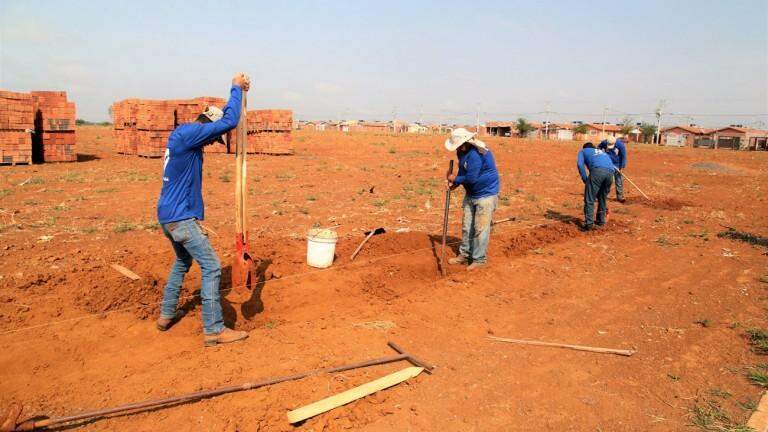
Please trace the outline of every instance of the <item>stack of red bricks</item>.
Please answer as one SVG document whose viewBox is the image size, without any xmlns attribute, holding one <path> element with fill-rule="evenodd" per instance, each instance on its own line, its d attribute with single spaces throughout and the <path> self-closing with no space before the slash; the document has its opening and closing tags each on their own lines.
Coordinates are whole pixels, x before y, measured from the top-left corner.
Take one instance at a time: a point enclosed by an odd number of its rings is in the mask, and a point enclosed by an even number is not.
<svg viewBox="0 0 768 432">
<path fill-rule="evenodd" d="M 254 110 L 247 112 L 247 131 L 248 135 L 247 150 L 248 153 L 282 155 L 289 155 L 294 153 L 292 142 L 292 110 Z M 230 142 L 230 151 L 234 153 L 236 142 L 234 130 L 230 134 L 232 138 Z"/>
<path fill-rule="evenodd" d="M 142 100 L 137 103 L 135 110 L 136 129 L 135 136 L 137 152 L 138 156 L 149 157 L 163 157 L 170 134 L 175 127 L 175 114 L 176 106 L 173 101 Z"/>
<path fill-rule="evenodd" d="M 34 103 L 36 133 L 33 138 L 35 148 L 41 149 L 43 162 L 69 162 L 77 160 L 75 127 L 76 123 L 76 110 L 74 102 L 68 102 L 66 92 L 60 91 L 32 91 L 31 96 Z"/>
<path fill-rule="evenodd" d="M 136 99 L 127 99 L 113 104 L 111 109 L 115 147 L 116 152 L 123 154 L 132 155 L 137 154 L 136 135 L 136 118 L 135 114 L 136 110 Z"/>
<path fill-rule="evenodd" d="M 223 107 L 226 101 L 220 98 L 210 97 L 200 97 L 195 99 L 185 100 L 152 100 L 128 99 L 113 103 L 112 112 L 116 152 L 126 154 L 135 154 L 146 157 L 163 157 L 171 131 L 178 125 L 195 121 L 200 113 L 209 105 Z M 215 151 L 227 153 L 227 145 L 215 144 L 207 147 L 215 147 Z"/>
<path fill-rule="evenodd" d="M 31 133 L 34 126 L 34 104 L 31 95 L 0 90 L 0 164 L 32 163 L 32 144 Z"/>
</svg>

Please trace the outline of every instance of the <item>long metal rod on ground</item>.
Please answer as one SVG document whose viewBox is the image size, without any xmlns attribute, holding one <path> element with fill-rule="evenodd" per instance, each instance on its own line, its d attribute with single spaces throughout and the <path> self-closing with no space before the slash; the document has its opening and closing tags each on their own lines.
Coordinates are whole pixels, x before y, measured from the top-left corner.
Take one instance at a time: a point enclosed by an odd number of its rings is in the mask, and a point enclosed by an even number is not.
<svg viewBox="0 0 768 432">
<path fill-rule="evenodd" d="M 19 424 L 15 423 L 21 413 L 21 407 L 17 404 L 12 404 L 7 418 L 2 424 L 1 432 L 26 431 L 32 431 L 42 428 L 82 420 L 98 418 L 113 414 L 124 413 L 135 413 L 168 405 L 183 403 L 230 393 L 244 391 L 295 380 L 322 373 L 333 373 L 399 361 L 406 360 L 416 366 L 425 368 L 425 372 L 430 373 L 435 368 L 404 351 L 393 342 L 388 342 L 389 346 L 400 354 L 330 368 L 316 369 L 311 371 L 236 385 L 201 391 L 181 395 L 126 404 L 115 407 L 88 411 L 68 416 L 38 420 L 28 420 Z"/>
<path fill-rule="evenodd" d="M 488 336 L 488 338 L 496 341 L 519 344 L 541 346 L 564 348 L 591 352 L 613 354 L 625 356 L 632 356 L 636 351 L 632 350 L 626 350 L 607 348 L 594 347 L 546 342 L 530 340 L 524 340 L 504 338 L 493 336 Z"/>
<path fill-rule="evenodd" d="M 633 185 L 648 201 L 652 201 L 633 181 L 622 171 L 617 169 L 621 176 L 623 177 Z"/>
</svg>

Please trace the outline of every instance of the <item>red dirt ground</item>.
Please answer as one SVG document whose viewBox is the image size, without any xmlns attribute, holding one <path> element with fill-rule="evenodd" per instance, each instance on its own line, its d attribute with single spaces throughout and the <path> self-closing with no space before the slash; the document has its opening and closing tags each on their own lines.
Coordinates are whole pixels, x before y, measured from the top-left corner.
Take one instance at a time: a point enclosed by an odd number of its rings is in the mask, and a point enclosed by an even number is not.
<svg viewBox="0 0 768 432">
<path fill-rule="evenodd" d="M 204 193 L 210 238 L 225 267 L 222 288 L 226 321 L 251 333 L 247 342 L 204 349 L 197 298 L 200 271 L 195 268 L 186 279 L 183 306 L 192 312 L 166 334 L 153 329 L 157 306 L 173 254 L 154 219 L 160 185 L 161 161 L 113 154 L 109 128 L 85 127 L 78 131 L 80 163 L 0 167 L 0 411 L 12 401 L 23 402 L 26 415 L 59 415 L 298 372 L 392 354 L 385 342 L 392 340 L 438 366 L 434 372 L 291 427 L 285 412 L 406 366 L 397 364 L 327 375 L 148 412 L 80 424 L 82 430 L 267 431 L 434 431 L 691 431 L 690 409 L 714 401 L 738 423 L 750 414 L 738 404 L 758 400 L 761 390 L 747 381 L 745 371 L 766 359 L 751 352 L 744 335 L 746 327 L 766 327 L 767 284 L 759 280 L 768 273 L 765 248 L 716 236 L 727 226 L 762 236 L 768 235 L 768 206 L 764 189 L 768 175 L 768 154 L 633 146 L 627 172 L 654 200 L 648 203 L 627 183 L 628 203 L 610 202 L 611 218 L 606 229 L 586 234 L 579 231 L 583 190 L 574 166 L 578 144 L 488 138 L 502 174 L 503 190 L 496 218 L 517 217 L 494 228 L 488 267 L 472 275 L 453 265 L 443 280 L 438 264 L 443 198 L 441 184 L 449 154 L 440 147 L 444 137 L 298 133 L 295 157 L 249 156 L 249 224 L 263 282 L 255 292 L 228 285 L 229 263 L 233 249 L 233 157 L 206 154 Z M 312 226 L 336 226 L 340 236 L 335 265 L 326 271 L 306 267 L 304 235 Z M 493 342 L 486 335 L 638 350 L 632 358 Z M 373 237 L 355 261 L 348 259 L 366 230 L 383 225 L 388 233 Z M 459 230 L 461 192 L 454 192 L 449 231 L 454 248 Z M 112 262 L 126 266 L 143 277 L 135 283 L 111 269 Z"/>
</svg>

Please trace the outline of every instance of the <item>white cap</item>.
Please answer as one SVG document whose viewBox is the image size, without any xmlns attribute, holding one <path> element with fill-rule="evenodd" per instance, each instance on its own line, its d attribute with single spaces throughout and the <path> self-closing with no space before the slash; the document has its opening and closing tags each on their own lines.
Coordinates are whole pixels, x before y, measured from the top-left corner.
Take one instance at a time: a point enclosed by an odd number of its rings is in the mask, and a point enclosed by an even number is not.
<svg viewBox="0 0 768 432">
<path fill-rule="evenodd" d="M 616 140 L 615 136 L 608 136 L 606 140 L 609 148 L 613 148 L 615 146 Z"/>
<path fill-rule="evenodd" d="M 215 106 L 208 106 L 203 110 L 202 114 L 206 117 L 212 122 L 215 122 L 219 120 L 223 117 L 223 111 L 219 108 Z"/>
</svg>

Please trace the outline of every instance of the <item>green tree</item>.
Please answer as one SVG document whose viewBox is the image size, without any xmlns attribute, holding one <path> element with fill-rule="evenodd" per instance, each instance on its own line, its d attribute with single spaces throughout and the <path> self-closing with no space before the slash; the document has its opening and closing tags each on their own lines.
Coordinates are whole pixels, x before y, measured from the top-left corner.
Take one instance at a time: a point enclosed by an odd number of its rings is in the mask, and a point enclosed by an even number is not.
<svg viewBox="0 0 768 432">
<path fill-rule="evenodd" d="M 630 135 L 631 131 L 635 129 L 634 122 L 634 121 L 631 117 L 627 116 L 622 120 L 622 122 L 621 133 L 625 135 Z"/>
<path fill-rule="evenodd" d="M 656 126 L 652 124 L 645 122 L 641 124 L 640 129 L 643 142 L 648 143 L 652 141 L 656 133 Z"/>
<path fill-rule="evenodd" d="M 581 124 L 577 125 L 573 130 L 574 134 L 579 134 L 583 135 L 587 134 L 587 133 L 589 129 L 587 125 L 588 124 Z"/>
<path fill-rule="evenodd" d="M 517 130 L 521 138 L 522 137 L 527 137 L 528 133 L 534 130 L 535 130 L 534 126 L 530 124 L 527 120 L 521 117 L 522 118 L 518 118 L 516 125 Z"/>
</svg>

